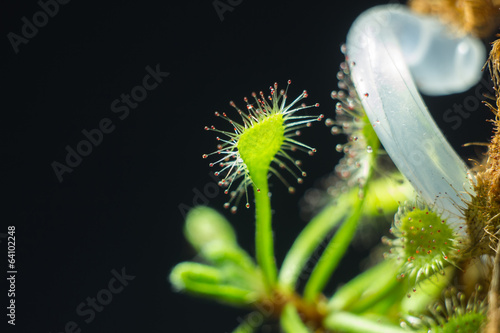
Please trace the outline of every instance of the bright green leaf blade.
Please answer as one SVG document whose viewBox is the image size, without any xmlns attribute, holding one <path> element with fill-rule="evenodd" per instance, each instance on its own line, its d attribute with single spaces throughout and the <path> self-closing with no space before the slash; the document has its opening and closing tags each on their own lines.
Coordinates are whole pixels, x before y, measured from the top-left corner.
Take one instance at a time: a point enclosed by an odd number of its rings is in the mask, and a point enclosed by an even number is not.
<svg viewBox="0 0 500 333">
<path fill-rule="evenodd" d="M 259 327 L 254 325 L 248 321 L 245 320 L 235 329 L 231 332 L 234 333 L 252 333 L 256 331 Z"/>
<path fill-rule="evenodd" d="M 394 286 L 391 290 L 371 304 L 359 304 L 365 307 L 360 307 L 359 310 L 363 310 L 362 314 L 365 315 L 375 316 L 378 317 L 383 316 L 385 320 L 390 322 L 397 323 L 401 319 L 401 315 L 399 310 L 399 306 L 402 299 L 407 297 L 408 291 L 408 284 L 404 282 L 400 282 Z M 356 307 L 353 311 L 358 310 Z"/>
<path fill-rule="evenodd" d="M 195 294 L 215 299 L 236 305 L 241 305 L 245 306 L 250 304 L 258 299 L 258 293 L 254 291 L 249 290 L 229 284 L 226 280 L 224 274 L 218 269 L 213 267 L 191 262 L 184 262 L 175 266 L 170 275 L 170 281 L 175 288 L 180 291 L 184 291 Z"/>
<path fill-rule="evenodd" d="M 366 300 L 370 299 L 374 300 L 381 296 L 394 285 L 398 281 L 396 280 L 399 265 L 392 261 L 388 260 L 385 260 L 380 263 L 360 274 L 338 289 L 328 303 L 328 311 L 333 312 L 350 309 L 362 302 L 366 304 Z"/>
<path fill-rule="evenodd" d="M 232 246 L 220 241 L 213 241 L 202 248 L 200 252 L 202 256 L 206 258 L 216 266 L 221 266 L 232 265 L 240 267 L 243 271 L 248 272 L 254 273 L 257 269 L 257 268 L 253 260 L 246 251 L 237 246 Z"/>
<path fill-rule="evenodd" d="M 412 290 L 410 299 L 406 297 L 400 301 L 400 309 L 401 313 L 413 315 L 422 313 L 426 311 L 429 304 L 437 299 L 441 297 L 443 291 L 449 284 L 454 275 L 453 273 L 456 268 L 452 266 L 447 266 L 444 271 L 444 275 L 437 273 L 422 281 L 417 285 L 414 293 Z"/>
<path fill-rule="evenodd" d="M 282 328 L 285 333 L 310 333 L 310 331 L 302 321 L 296 309 L 292 304 L 288 303 L 284 308 L 281 315 L 280 322 Z"/>
<path fill-rule="evenodd" d="M 244 280 L 252 285 L 262 280 L 260 271 L 249 254 L 238 245 L 236 239 L 236 235 L 232 227 L 229 223 L 221 214 L 210 208 L 202 206 L 198 206 L 191 210 L 186 218 L 185 231 L 186 237 L 205 259 L 219 268 L 224 268 L 225 271 L 231 270 L 240 273 L 238 279 L 244 276 Z"/>
<path fill-rule="evenodd" d="M 407 333 L 409 332 L 398 326 L 389 324 L 385 324 L 378 321 L 359 316 L 345 312 L 338 312 L 327 316 L 324 322 L 325 326 L 329 329 L 346 333 Z"/>
<path fill-rule="evenodd" d="M 234 247 L 228 246 L 219 242 L 212 242 L 203 248 L 201 253 L 204 257 L 209 259 L 221 272 L 223 272 L 226 279 L 230 284 L 247 289 L 256 291 L 262 294 L 266 293 L 264 288 L 262 273 L 247 253 L 239 247 Z"/>
</svg>

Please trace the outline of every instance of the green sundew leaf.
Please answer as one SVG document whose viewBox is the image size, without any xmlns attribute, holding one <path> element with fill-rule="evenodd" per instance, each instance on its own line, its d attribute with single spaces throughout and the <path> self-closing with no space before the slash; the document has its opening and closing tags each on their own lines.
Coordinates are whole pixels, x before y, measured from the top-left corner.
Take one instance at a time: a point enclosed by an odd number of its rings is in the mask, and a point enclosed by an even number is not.
<svg viewBox="0 0 500 333">
<path fill-rule="evenodd" d="M 455 315 L 449 318 L 446 323 L 432 327 L 432 329 L 427 331 L 433 333 L 473 333 L 489 331 L 490 330 L 485 330 L 486 323 L 488 322 L 488 316 L 484 313 L 479 313 L 473 311 Z"/>
<path fill-rule="evenodd" d="M 309 333 L 311 332 L 306 326 L 301 319 L 296 309 L 291 303 L 285 305 L 282 312 L 281 316 L 280 321 L 281 326 L 285 333 Z"/>
<path fill-rule="evenodd" d="M 345 312 L 338 312 L 328 315 L 324 321 L 324 326 L 332 330 L 347 333 L 407 333 L 408 331 L 401 328 L 401 327 L 394 325 L 382 323 L 376 320 L 360 316 Z"/>
<path fill-rule="evenodd" d="M 210 208 L 202 206 L 197 206 L 189 212 L 186 220 L 185 229 L 186 237 L 190 242 L 200 253 L 206 260 L 218 267 L 223 267 L 226 271 L 231 270 L 239 273 L 238 277 L 245 276 L 247 281 L 257 280 L 261 281 L 260 271 L 249 254 L 240 247 L 237 242 L 235 233 L 232 227 L 229 223 L 221 214 Z"/>
<path fill-rule="evenodd" d="M 217 267 L 221 268 L 226 273 L 225 277 L 232 281 L 235 285 L 247 287 L 251 289 L 261 289 L 260 281 L 262 281 L 260 271 L 248 253 L 241 248 L 237 244 L 235 232 L 230 224 L 221 214 L 210 208 L 202 206 L 198 206 L 190 211 L 187 217 L 185 227 L 185 232 L 186 236 L 190 242 L 200 253 L 204 258 Z"/>
<path fill-rule="evenodd" d="M 170 275 L 170 281 L 175 288 L 180 291 L 184 291 L 199 295 L 204 296 L 235 305 L 246 306 L 254 302 L 258 299 L 258 293 L 229 284 L 224 275 L 219 269 L 209 266 L 201 264 L 189 262 L 182 262 L 175 266 Z"/>
<path fill-rule="evenodd" d="M 188 284 L 192 281 L 197 283 L 216 284 L 223 282 L 223 276 L 219 270 L 213 267 L 201 264 L 190 262 L 181 262 L 175 266 L 171 273 L 170 277 L 170 281 L 176 289 L 181 290 L 188 289 Z"/>
<path fill-rule="evenodd" d="M 236 235 L 234 230 L 230 223 L 220 214 L 216 211 L 208 207 L 203 206 L 199 206 L 190 210 L 187 216 L 184 230 L 186 238 L 193 246 L 196 250 L 200 251 L 203 247 L 212 242 L 216 241 L 233 246 L 237 246 Z"/>
<path fill-rule="evenodd" d="M 394 261 L 389 260 L 385 260 L 357 276 L 336 291 L 328 304 L 328 310 L 332 312 L 351 309 L 354 307 L 360 308 L 364 304 L 375 301 L 389 292 L 398 283 L 396 278 L 399 267 Z"/>
<path fill-rule="evenodd" d="M 241 158 L 246 165 L 250 175 L 263 172 L 267 175 L 271 163 L 275 156 L 280 150 L 286 138 L 285 133 L 285 128 L 284 117 L 282 113 L 279 112 L 267 115 L 247 129 L 240 135 L 237 146 Z"/>
<path fill-rule="evenodd" d="M 395 297 L 399 297 L 405 293 L 407 289 L 407 283 L 404 281 L 398 281 L 395 274 L 393 276 L 391 271 L 388 279 L 381 279 L 378 281 L 373 281 L 373 284 L 366 291 L 361 297 L 359 301 L 354 304 L 349 311 L 356 313 L 361 313 L 367 311 L 371 311 L 379 303 L 383 301 L 388 298 L 391 300 Z"/>
<path fill-rule="evenodd" d="M 210 260 L 214 265 L 219 266 L 223 266 L 232 265 L 240 267 L 243 271 L 255 273 L 257 268 L 253 260 L 246 251 L 237 246 L 231 246 L 224 242 L 218 241 L 213 241 L 202 248 L 200 252 L 202 256 Z"/>
<path fill-rule="evenodd" d="M 415 290 L 408 293 L 412 296 L 409 298 L 405 297 L 399 302 L 401 314 L 402 313 L 413 315 L 420 314 L 426 311 L 429 304 L 437 299 L 441 297 L 443 291 L 449 284 L 454 274 L 455 267 L 449 266 L 444 269 L 444 274 L 437 273 L 422 281 L 416 285 Z"/>
<path fill-rule="evenodd" d="M 209 258 L 212 263 L 223 272 L 226 279 L 233 285 L 256 291 L 264 292 L 263 280 L 261 272 L 252 259 L 245 251 L 238 247 L 230 246 L 220 242 L 212 242 L 203 248 L 201 253 L 205 258 Z"/>
<path fill-rule="evenodd" d="M 386 321 L 391 321 L 394 323 L 398 323 L 400 319 L 400 312 L 399 305 L 403 297 L 407 298 L 408 290 L 408 285 L 405 281 L 401 281 L 388 293 L 385 294 L 383 298 L 377 300 L 377 302 L 372 305 L 366 306 L 363 310 L 363 315 L 375 316 L 378 318 L 382 315 Z"/>
<path fill-rule="evenodd" d="M 398 172 L 396 172 L 386 177 L 384 177 L 374 180 L 370 183 L 370 187 L 367 193 L 363 209 L 363 215 L 368 216 L 380 216 L 381 214 L 390 214 L 396 212 L 399 206 L 400 202 L 403 202 L 408 199 L 414 197 L 414 190 L 410 183 Z"/>
</svg>

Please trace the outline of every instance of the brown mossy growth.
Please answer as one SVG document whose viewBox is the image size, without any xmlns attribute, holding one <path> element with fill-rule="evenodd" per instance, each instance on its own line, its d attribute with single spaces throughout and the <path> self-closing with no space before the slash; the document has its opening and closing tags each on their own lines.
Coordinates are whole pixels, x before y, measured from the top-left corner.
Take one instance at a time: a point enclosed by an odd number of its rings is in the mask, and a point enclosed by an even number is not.
<svg viewBox="0 0 500 333">
<path fill-rule="evenodd" d="M 279 319 L 285 305 L 290 303 L 294 305 L 305 325 L 316 333 L 324 333 L 328 330 L 323 326 L 323 322 L 327 313 L 327 300 L 325 296 L 321 295 L 316 302 L 310 303 L 306 302 L 302 297 L 295 293 L 282 292 L 278 290 L 274 290 L 270 297 L 260 301 L 258 308 L 263 314 Z"/>
<path fill-rule="evenodd" d="M 492 121 L 494 126 L 492 139 L 488 147 L 487 157 L 485 165 L 475 175 L 476 181 L 473 186 L 475 193 L 464 212 L 468 227 L 468 233 L 470 237 L 470 252 L 474 257 L 483 254 L 494 254 L 497 247 L 499 237 L 498 233 L 500 229 L 500 110 L 500 96 L 499 92 L 500 76 L 500 39 L 492 43 L 492 49 L 487 64 L 489 68 L 496 93 L 496 106 L 485 101 L 485 105 L 494 113 L 495 117 Z"/>
<path fill-rule="evenodd" d="M 500 221 L 496 215 L 500 210 L 498 203 L 495 205 L 489 196 L 489 179 L 488 170 L 476 173 L 476 183 L 473 185 L 475 193 L 470 202 L 467 202 L 467 207 L 465 210 L 464 215 L 467 225 L 467 231 L 469 238 L 466 249 L 465 254 L 473 257 L 477 257 L 483 254 L 494 254 L 492 247 L 495 240 L 494 234 Z"/>
<path fill-rule="evenodd" d="M 487 63 L 492 80 L 496 91 L 497 103 L 497 111 L 499 106 L 498 95 L 498 89 L 500 85 L 500 38 L 491 43 L 492 47 Z M 497 34 L 496 37 L 500 37 L 500 34 Z"/>
<path fill-rule="evenodd" d="M 500 0 L 409 0 L 408 4 L 410 8 L 419 13 L 439 16 L 445 23 L 451 25 L 457 33 L 469 33 L 480 38 L 488 38 L 497 29 L 500 21 Z"/>
</svg>

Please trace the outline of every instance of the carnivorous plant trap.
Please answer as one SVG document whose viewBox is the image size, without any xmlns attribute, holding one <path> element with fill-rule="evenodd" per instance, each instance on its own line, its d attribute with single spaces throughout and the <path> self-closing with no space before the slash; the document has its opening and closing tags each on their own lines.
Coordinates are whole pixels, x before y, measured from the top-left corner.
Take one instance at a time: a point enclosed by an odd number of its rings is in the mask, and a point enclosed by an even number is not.
<svg viewBox="0 0 500 333">
<path fill-rule="evenodd" d="M 228 198 L 224 206 L 236 215 L 240 205 L 255 211 L 255 257 L 238 245 L 235 229 L 216 209 L 203 206 L 193 208 L 185 218 L 185 236 L 203 260 L 199 262 L 181 262 L 170 273 L 170 282 L 177 290 L 239 307 L 268 309 L 268 319 L 278 319 L 283 332 L 342 332 L 375 333 L 422 332 L 500 332 L 500 120 L 500 41 L 493 42 L 488 60 L 484 43 L 499 26 L 500 3 L 488 0 L 475 1 L 415 0 L 407 5 L 383 5 L 367 10 L 355 20 L 342 47 L 345 58 L 337 75 L 340 90 L 332 92 L 336 107 L 322 107 L 325 115 L 314 112 L 320 104 L 301 104 L 309 94 L 305 91 L 293 99 L 289 95 L 290 80 L 284 89 L 275 82 L 267 92 L 252 93 L 242 109 L 230 101 L 233 110 L 214 113 L 224 121 L 220 126 L 208 126 L 204 129 L 216 135 L 217 149 L 204 155 Z M 345 135 L 348 142 L 335 146 L 344 156 L 334 170 L 336 180 L 324 205 L 297 236 L 282 262 L 275 262 L 273 227 L 272 200 L 288 200 L 283 197 L 270 199 L 269 182 L 280 181 L 292 194 L 306 175 L 299 158 L 314 154 L 316 149 L 299 139 L 301 132 L 318 125 L 323 122 L 332 133 Z M 478 84 L 487 65 L 496 96 L 484 96 L 484 110 L 493 113 L 493 135 L 483 160 L 468 164 L 455 152 L 430 115 L 420 93 L 437 96 L 463 92 Z M 386 226 L 389 232 L 373 250 L 372 266 L 337 288 L 332 295 L 325 293 L 325 287 L 340 264 L 363 221 L 377 216 L 380 209 L 394 217 Z M 257 332 L 262 322 L 252 321 L 249 315 L 233 332 Z M 391 170 L 381 161 L 389 157 L 396 168 Z M 299 282 L 306 274 L 305 284 Z"/>
</svg>

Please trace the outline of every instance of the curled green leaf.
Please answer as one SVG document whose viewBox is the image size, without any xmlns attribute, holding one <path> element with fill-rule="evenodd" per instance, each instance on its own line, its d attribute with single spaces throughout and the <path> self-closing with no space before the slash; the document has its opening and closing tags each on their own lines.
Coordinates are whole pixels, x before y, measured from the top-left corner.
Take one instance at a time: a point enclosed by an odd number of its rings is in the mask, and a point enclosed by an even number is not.
<svg viewBox="0 0 500 333">
<path fill-rule="evenodd" d="M 229 245 L 236 245 L 236 235 L 234 230 L 230 223 L 220 214 L 211 208 L 203 206 L 199 206 L 190 210 L 187 216 L 184 230 L 186 238 L 193 246 L 198 251 L 212 242 L 220 242 Z"/>
<path fill-rule="evenodd" d="M 170 275 L 170 281 L 175 289 L 215 299 L 223 302 L 241 306 L 247 306 L 258 299 L 258 293 L 254 291 L 245 289 L 231 284 L 227 280 L 224 273 L 217 268 L 201 264 L 188 262 L 184 262 L 175 266 Z"/>
</svg>

